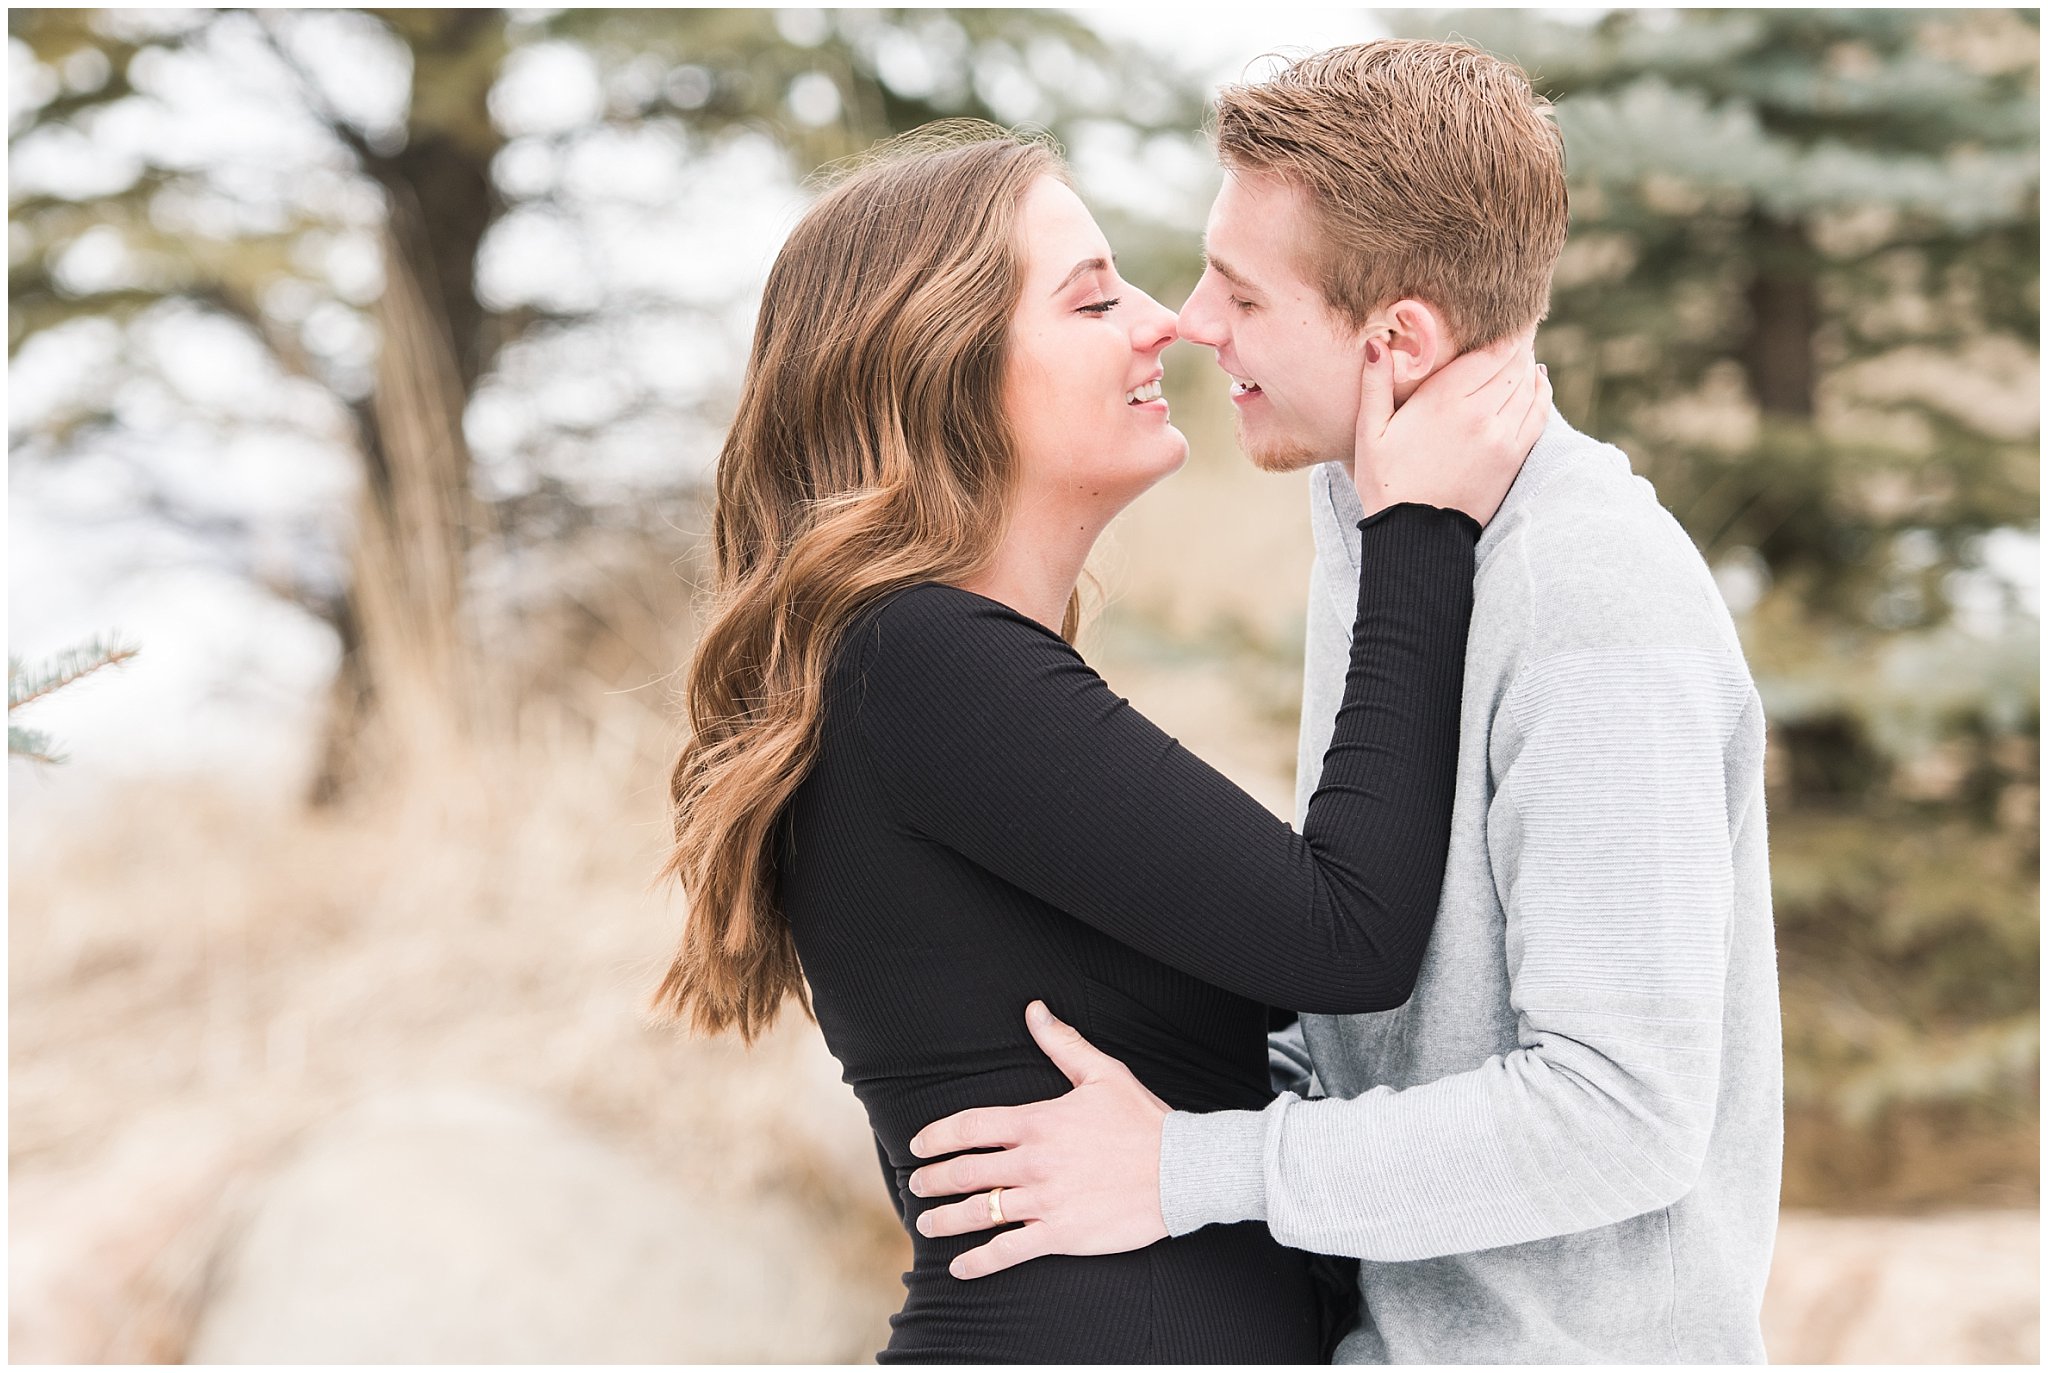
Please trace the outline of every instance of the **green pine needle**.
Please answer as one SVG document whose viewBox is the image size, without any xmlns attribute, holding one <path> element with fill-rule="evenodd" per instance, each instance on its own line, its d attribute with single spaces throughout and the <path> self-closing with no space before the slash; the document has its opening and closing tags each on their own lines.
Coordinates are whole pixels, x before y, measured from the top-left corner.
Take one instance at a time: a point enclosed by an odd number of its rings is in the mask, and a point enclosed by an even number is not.
<svg viewBox="0 0 2048 1373">
<path fill-rule="evenodd" d="M 60 653 L 47 665 L 31 668 L 11 654 L 8 660 L 8 708 L 10 717 L 14 711 L 67 686 L 100 669 L 125 662 L 139 653 L 139 648 L 117 642 L 104 644 L 97 636 L 85 644 Z M 9 756 L 50 764 L 65 762 L 68 755 L 55 752 L 50 738 L 41 731 L 15 725 L 10 719 L 8 734 Z"/>
<path fill-rule="evenodd" d="M 9 724 L 8 732 L 9 756 L 26 758 L 31 761 L 54 764 L 66 761 L 67 756 L 53 752 L 51 740 L 43 732 Z"/>
<path fill-rule="evenodd" d="M 26 668 L 20 659 L 10 656 L 8 676 L 9 696 L 8 708 L 11 712 L 105 667 L 122 663 L 135 656 L 140 649 L 118 643 L 106 644 L 96 637 L 83 645 L 62 652 L 48 665 L 34 669 Z"/>
</svg>

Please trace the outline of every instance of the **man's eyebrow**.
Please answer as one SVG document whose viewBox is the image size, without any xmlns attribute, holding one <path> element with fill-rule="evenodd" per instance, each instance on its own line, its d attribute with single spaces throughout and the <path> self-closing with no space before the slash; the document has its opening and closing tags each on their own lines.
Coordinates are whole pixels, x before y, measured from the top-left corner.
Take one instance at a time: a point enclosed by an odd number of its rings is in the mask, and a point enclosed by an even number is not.
<svg viewBox="0 0 2048 1373">
<path fill-rule="evenodd" d="M 1079 262 L 1055 288 L 1051 294 L 1057 295 L 1084 274 L 1107 270 L 1116 257 L 1113 252 L 1109 260 L 1098 257 L 1086 259 Z"/>
<path fill-rule="evenodd" d="M 1207 265 L 1215 270 L 1234 285 L 1248 292 L 1257 290 L 1253 284 L 1238 272 L 1208 251 L 1205 244 L 1203 252 L 1204 259 Z"/>
</svg>

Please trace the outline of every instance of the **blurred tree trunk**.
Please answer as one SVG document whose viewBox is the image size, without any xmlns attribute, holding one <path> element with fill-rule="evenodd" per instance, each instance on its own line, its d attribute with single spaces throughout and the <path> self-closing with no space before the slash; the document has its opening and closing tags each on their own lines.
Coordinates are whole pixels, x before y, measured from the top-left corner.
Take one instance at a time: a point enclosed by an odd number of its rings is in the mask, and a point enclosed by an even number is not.
<svg viewBox="0 0 2048 1373">
<path fill-rule="evenodd" d="M 1820 318 L 1820 305 L 1813 267 L 1813 251 L 1803 224 L 1770 219 L 1759 213 L 1752 216 L 1751 231 L 1755 269 L 1746 294 L 1751 324 L 1741 354 L 1752 395 L 1764 413 L 1811 418 L 1814 413 L 1816 376 L 1814 344 Z"/>
<path fill-rule="evenodd" d="M 385 15 L 414 49 L 413 114 L 405 147 L 387 156 L 362 148 L 366 171 L 384 191 L 383 289 L 372 310 L 380 347 L 371 395 L 353 407 L 363 468 L 345 613 L 336 625 L 344 657 L 332 690 L 309 800 L 322 805 L 338 799 L 367 765 L 436 758 L 490 725 L 495 703 L 488 688 L 466 594 L 468 553 L 486 532 L 487 508 L 475 496 L 463 423 L 467 398 L 496 351 L 488 316 L 474 289 L 477 252 L 499 207 L 488 169 L 503 141 L 488 115 L 488 96 L 504 54 L 503 18 L 496 11 L 404 11 Z"/>
</svg>

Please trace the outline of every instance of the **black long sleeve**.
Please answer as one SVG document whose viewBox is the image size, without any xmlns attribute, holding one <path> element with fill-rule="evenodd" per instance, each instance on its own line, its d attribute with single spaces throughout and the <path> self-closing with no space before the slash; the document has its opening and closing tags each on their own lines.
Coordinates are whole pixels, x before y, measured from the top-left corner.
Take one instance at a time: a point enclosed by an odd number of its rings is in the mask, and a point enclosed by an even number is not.
<svg viewBox="0 0 2048 1373">
<path fill-rule="evenodd" d="M 1052 632 L 1002 604 L 959 589 L 928 583 L 893 596 L 850 645 L 857 732 L 884 792 L 915 832 L 1136 950 L 1211 984 L 1269 1004 L 1325 1013 L 1373 1012 L 1402 1004 L 1411 990 L 1433 921 L 1448 847 L 1477 523 L 1459 512 L 1402 504 L 1363 520 L 1361 582 L 1346 689 L 1322 775 L 1300 835 L 1143 717 Z"/>
<path fill-rule="evenodd" d="M 1177 1110 L 1257 1110 L 1272 1099 L 1265 1036 L 1272 1005 L 1339 1012 L 1391 1007 L 1408 995 L 1433 922 L 1448 840 L 1476 526 L 1460 514 L 1403 505 L 1363 522 L 1363 575 L 1347 689 L 1323 775 L 1300 836 L 1145 720 L 1053 633 L 1000 603 L 945 585 L 924 583 L 885 596 L 850 625 L 833 662 L 815 758 L 778 832 L 774 875 L 823 1035 L 874 1126 L 886 1183 L 913 1242 L 906 1300 L 878 1362 L 1145 1363 L 1317 1363 L 1335 1312 L 1308 1257 L 1281 1247 L 1261 1224 L 1214 1226 L 1125 1255 L 1043 1258 L 968 1284 L 951 1278 L 946 1265 L 985 1236 L 923 1237 L 914 1224 L 937 1201 L 907 1192 L 915 1132 L 955 1110 L 1050 1099 L 1071 1086 L 1025 1031 L 1024 1005 L 1039 997 Z"/>
</svg>

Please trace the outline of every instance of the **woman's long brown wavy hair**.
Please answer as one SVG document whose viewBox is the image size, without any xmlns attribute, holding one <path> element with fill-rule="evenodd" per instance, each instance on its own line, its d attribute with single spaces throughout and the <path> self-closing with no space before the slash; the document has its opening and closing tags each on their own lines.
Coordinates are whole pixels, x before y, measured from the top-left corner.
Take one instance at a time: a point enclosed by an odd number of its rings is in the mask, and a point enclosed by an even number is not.
<svg viewBox="0 0 2048 1373">
<path fill-rule="evenodd" d="M 771 1024 L 788 996 L 811 1011 L 791 933 L 778 902 L 774 861 L 777 821 L 815 759 L 828 665 L 849 620 L 881 594 L 918 581 L 960 582 L 986 566 L 1004 529 L 1014 456 L 1001 405 L 1009 325 L 1020 291 L 1019 201 L 1038 176 L 1066 176 L 1057 152 L 1044 140 L 962 120 L 913 132 L 862 159 L 807 211 L 778 255 L 767 281 L 738 408 L 717 464 L 713 603 L 684 686 L 689 733 L 670 776 L 674 845 L 658 879 L 680 878 L 689 907 L 679 948 L 652 1001 L 657 1012 L 708 1035 L 736 1028 L 748 1042 Z M 1062 633 L 1072 639 L 1079 600 L 1070 600 Z"/>
</svg>

